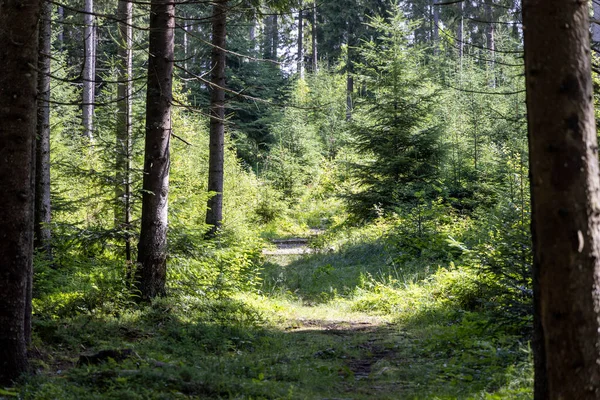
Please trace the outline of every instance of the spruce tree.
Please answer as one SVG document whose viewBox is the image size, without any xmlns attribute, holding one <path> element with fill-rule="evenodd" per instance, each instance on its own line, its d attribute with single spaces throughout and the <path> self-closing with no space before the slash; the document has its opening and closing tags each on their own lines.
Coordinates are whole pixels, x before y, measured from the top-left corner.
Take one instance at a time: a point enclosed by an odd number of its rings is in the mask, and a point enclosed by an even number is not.
<svg viewBox="0 0 600 400">
<path fill-rule="evenodd" d="M 391 16 L 388 22 L 381 17 L 372 19 L 371 26 L 383 32 L 377 41 L 366 43 L 360 52 L 364 62 L 358 66 L 361 79 L 367 93 L 357 103 L 357 108 L 351 128 L 355 147 L 358 153 L 362 155 L 362 161 L 353 165 L 354 175 L 358 182 L 358 188 L 349 198 L 352 212 L 360 216 L 373 216 L 374 207 L 388 209 L 398 206 L 414 204 L 418 199 L 426 198 L 438 173 L 438 166 L 442 153 L 439 141 L 440 127 L 433 122 L 433 109 L 435 92 L 420 63 L 422 58 L 419 50 L 411 46 L 409 40 L 413 28 L 403 17 L 401 11 L 397 10 Z"/>
</svg>

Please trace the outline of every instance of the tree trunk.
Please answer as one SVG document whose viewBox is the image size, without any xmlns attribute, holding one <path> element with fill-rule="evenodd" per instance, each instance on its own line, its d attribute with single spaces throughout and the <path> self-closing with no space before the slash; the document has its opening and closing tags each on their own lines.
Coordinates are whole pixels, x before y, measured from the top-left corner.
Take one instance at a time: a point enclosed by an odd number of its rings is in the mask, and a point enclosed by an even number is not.
<svg viewBox="0 0 600 400">
<path fill-rule="evenodd" d="M 457 27 L 457 40 L 458 42 L 459 58 L 462 66 L 462 60 L 464 53 L 464 14 L 464 2 L 460 2 L 459 7 L 460 19 L 459 23 Z"/>
<path fill-rule="evenodd" d="M 264 42 L 263 57 L 266 59 L 272 59 L 272 25 L 273 21 L 271 16 L 267 16 L 264 20 L 264 25 L 263 44 Z"/>
<path fill-rule="evenodd" d="M 297 71 L 300 79 L 304 79 L 304 63 L 303 32 L 303 24 L 304 20 L 303 17 L 302 0 L 299 4 L 298 21 L 298 31 L 297 54 Z"/>
<path fill-rule="evenodd" d="M 57 35 L 58 47 L 60 51 L 64 51 L 64 25 L 63 27 L 64 21 L 64 9 L 61 5 L 57 7 L 58 21 L 57 20 L 58 27 L 58 31 Z"/>
<path fill-rule="evenodd" d="M 312 68 L 313 72 L 318 72 L 318 53 L 317 30 L 317 1 L 315 0 L 313 5 L 312 20 Z"/>
<path fill-rule="evenodd" d="M 272 17 L 271 41 L 271 59 L 273 60 L 277 60 L 278 58 L 279 34 L 278 25 L 278 15 L 274 14 Z"/>
<path fill-rule="evenodd" d="M 491 22 L 493 22 L 493 11 L 491 3 L 485 3 L 485 9 L 486 21 L 488 21 L 486 29 L 486 45 L 489 51 L 489 63 L 491 79 L 490 80 L 490 87 L 496 87 L 495 70 L 495 24 Z"/>
<path fill-rule="evenodd" d="M 42 2 L 41 9 L 39 33 L 38 88 L 37 130 L 35 204 L 35 248 L 43 252 L 48 259 L 52 259 L 51 244 L 51 232 L 50 228 L 51 216 L 50 187 L 50 82 L 51 27 L 52 7 L 51 2 Z"/>
<path fill-rule="evenodd" d="M 166 278 L 166 258 L 170 153 L 172 84 L 172 77 L 174 57 L 174 3 L 169 0 L 151 0 L 146 116 L 146 128 L 141 229 L 138 247 L 138 268 L 136 272 L 136 286 L 144 301 L 165 294 Z"/>
<path fill-rule="evenodd" d="M 127 262 L 131 261 L 131 240 L 129 233 L 131 226 L 131 163 L 132 141 L 132 121 L 131 117 L 132 99 L 132 37 L 133 33 L 132 26 L 132 19 L 133 3 L 128 0 L 120 0 L 118 3 L 117 18 L 119 22 L 118 74 L 117 103 L 116 146 L 116 180 L 115 195 L 116 199 L 115 212 L 115 227 L 125 231 L 125 254 Z"/>
<path fill-rule="evenodd" d="M 224 159 L 224 141 L 225 93 L 223 89 L 226 83 L 225 78 L 226 54 L 224 50 L 226 46 L 226 24 L 227 0 L 217 0 L 213 6 L 212 31 L 212 42 L 213 46 L 211 56 L 211 90 L 209 164 L 208 191 L 213 195 L 209 198 L 207 206 L 206 224 L 213 226 L 207 236 L 214 236 L 222 224 L 223 205 Z"/>
<path fill-rule="evenodd" d="M 84 26 L 84 53 L 83 84 L 83 94 L 82 117 L 84 136 L 91 140 L 93 139 L 93 128 L 95 69 L 95 52 L 96 43 L 93 10 L 93 0 L 85 0 L 84 5 Z"/>
<path fill-rule="evenodd" d="M 599 364 L 600 326 L 599 318 L 600 308 L 600 186 L 590 64 L 589 27 L 587 2 L 568 2 L 560 0 L 523 0 L 523 11 L 531 183 L 533 244 L 534 248 L 534 316 L 535 395 L 535 399 L 598 399 L 600 395 L 600 368 Z"/>
<path fill-rule="evenodd" d="M 433 37 L 434 55 L 438 55 L 439 53 L 439 6 L 435 6 L 436 0 L 432 0 L 433 27 Z"/>
<path fill-rule="evenodd" d="M 593 46 L 596 50 L 600 50 L 600 3 L 597 1 L 592 1 L 593 11 L 593 17 L 594 21 L 591 25 L 592 31 L 592 42 Z"/>
<path fill-rule="evenodd" d="M 9 385 L 11 381 L 27 370 L 27 334 L 30 330 L 30 307 L 28 301 L 32 268 L 34 214 L 35 158 L 35 146 L 37 111 L 36 93 L 37 89 L 38 30 L 40 0 L 6 0 L 0 3 L 0 89 L 0 186 L 3 192 L 0 201 L 0 385 Z"/>
<path fill-rule="evenodd" d="M 350 21 L 346 21 L 347 37 L 347 43 L 346 86 L 346 121 L 352 121 L 353 105 L 354 79 L 353 75 L 354 71 L 353 54 L 354 38 L 353 23 Z"/>
</svg>

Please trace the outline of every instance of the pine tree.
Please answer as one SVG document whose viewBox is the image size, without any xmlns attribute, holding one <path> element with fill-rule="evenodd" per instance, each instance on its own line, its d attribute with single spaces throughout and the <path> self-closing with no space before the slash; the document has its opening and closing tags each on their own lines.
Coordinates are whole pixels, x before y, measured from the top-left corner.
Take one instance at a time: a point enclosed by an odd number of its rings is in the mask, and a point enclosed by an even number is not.
<svg viewBox="0 0 600 400">
<path fill-rule="evenodd" d="M 9 0 L 0 3 L 0 74 L 0 143 L 0 186 L 3 192 L 0 202 L 0 232 L 2 236 L 0 243 L 0 385 L 7 385 L 27 370 L 27 345 L 31 311 L 30 302 L 32 275 L 34 213 L 35 149 L 37 106 L 37 91 L 38 27 L 40 14 L 41 0 Z"/>
<path fill-rule="evenodd" d="M 358 66 L 361 79 L 366 87 L 367 95 L 357 101 L 357 109 L 352 126 L 355 148 L 363 157 L 364 161 L 353 165 L 355 175 L 360 188 L 349 197 L 350 205 L 355 214 L 365 216 L 373 215 L 374 206 L 388 209 L 402 205 L 410 205 L 424 196 L 416 193 L 429 190 L 438 173 L 438 166 L 442 153 L 439 142 L 440 128 L 432 120 L 433 103 L 435 93 L 420 64 L 421 57 L 418 50 L 410 46 L 409 42 L 412 26 L 405 21 L 400 10 L 396 10 L 387 23 L 382 17 L 374 18 L 370 26 L 383 32 L 377 42 L 371 41 L 362 48 L 360 54 L 364 62 Z"/>
<path fill-rule="evenodd" d="M 567 2 L 559 0 L 528 0 L 523 2 L 523 17 L 525 37 L 525 57 L 531 181 L 532 231 L 534 254 L 533 282 L 534 286 L 534 313 L 535 399 L 598 399 L 600 392 L 600 374 L 599 355 L 600 331 L 598 277 L 600 273 L 600 185 L 598 165 L 598 152 L 591 79 L 588 7 L 587 2 Z"/>
<path fill-rule="evenodd" d="M 169 177 L 170 167 L 171 114 L 172 92 L 172 79 L 174 55 L 174 4 L 168 0 L 153 0 L 151 4 L 148 74 L 146 109 L 146 129 L 141 230 L 138 246 L 138 268 L 136 272 L 136 285 L 143 299 L 149 299 L 165 294 L 166 276 Z"/>
</svg>

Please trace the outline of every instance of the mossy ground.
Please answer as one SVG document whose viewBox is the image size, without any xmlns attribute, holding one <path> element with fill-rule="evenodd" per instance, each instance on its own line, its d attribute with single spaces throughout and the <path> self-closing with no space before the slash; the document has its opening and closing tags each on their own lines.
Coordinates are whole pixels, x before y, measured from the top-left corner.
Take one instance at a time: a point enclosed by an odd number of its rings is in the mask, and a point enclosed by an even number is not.
<svg viewBox="0 0 600 400">
<path fill-rule="evenodd" d="M 322 253 L 270 258 L 264 266 L 261 292 L 209 299 L 176 294 L 145 306 L 132 306 L 108 313 L 90 313 L 52 318 L 37 316 L 32 354 L 33 375 L 24 379 L 15 387 L 0 391 L 0 398 L 20 397 L 26 399 L 243 399 L 531 399 L 532 372 L 526 340 L 504 328 L 470 300 L 475 294 L 474 277 L 456 267 L 418 271 L 389 266 L 384 244 L 374 239 L 354 242 Z M 78 356 L 106 349 L 134 349 L 136 355 L 121 362 L 110 360 L 99 365 L 77 365 Z"/>
</svg>

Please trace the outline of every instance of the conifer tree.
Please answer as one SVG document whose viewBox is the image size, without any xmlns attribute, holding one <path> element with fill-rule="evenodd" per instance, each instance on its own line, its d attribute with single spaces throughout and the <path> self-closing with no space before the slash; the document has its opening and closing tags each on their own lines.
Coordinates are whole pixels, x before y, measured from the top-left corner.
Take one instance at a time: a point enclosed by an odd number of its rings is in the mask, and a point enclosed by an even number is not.
<svg viewBox="0 0 600 400">
<path fill-rule="evenodd" d="M 165 294 L 166 276 L 169 177 L 170 165 L 171 115 L 172 91 L 172 79 L 174 56 L 174 4 L 169 0 L 153 0 L 151 4 L 148 75 L 146 107 L 146 129 L 141 230 L 138 248 L 138 268 L 136 272 L 136 285 L 143 299 L 149 299 Z"/>
<path fill-rule="evenodd" d="M 0 153 L 0 186 L 3 192 L 0 201 L 0 303 L 0 385 L 7 385 L 27 370 L 27 345 L 31 311 L 30 300 L 32 273 L 34 213 L 35 149 L 37 101 L 38 28 L 41 0 L 9 0 L 0 3 L 0 82 Z"/>
<path fill-rule="evenodd" d="M 363 216 L 376 206 L 386 208 L 414 202 L 416 192 L 427 191 L 436 175 L 441 153 L 439 142 L 440 128 L 432 120 L 434 92 L 423 71 L 418 50 L 408 45 L 412 27 L 403 17 L 400 10 L 396 10 L 387 23 L 382 17 L 374 18 L 370 26 L 383 32 L 378 43 L 371 41 L 360 51 L 364 62 L 359 66 L 361 78 L 366 85 L 367 95 L 359 100 L 352 128 L 355 149 L 363 156 L 363 162 L 354 164 L 354 172 L 360 188 L 349 197 L 352 211 Z"/>
</svg>

